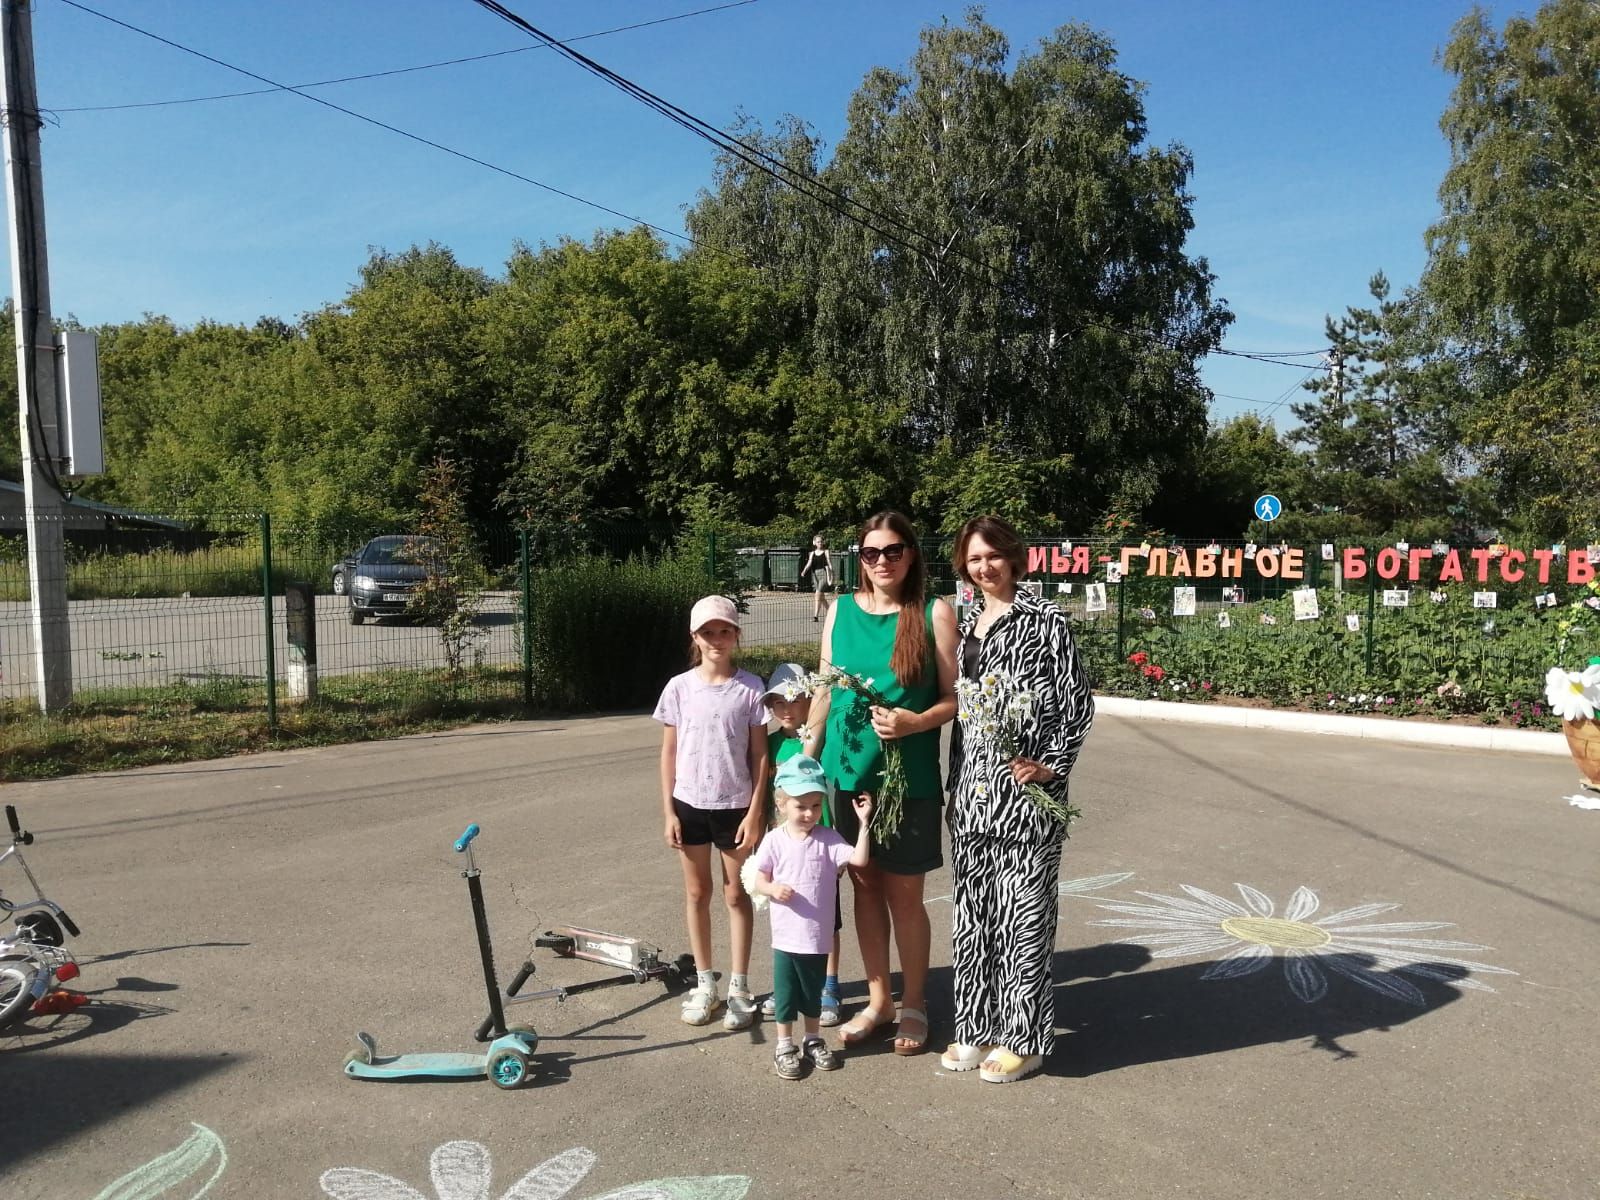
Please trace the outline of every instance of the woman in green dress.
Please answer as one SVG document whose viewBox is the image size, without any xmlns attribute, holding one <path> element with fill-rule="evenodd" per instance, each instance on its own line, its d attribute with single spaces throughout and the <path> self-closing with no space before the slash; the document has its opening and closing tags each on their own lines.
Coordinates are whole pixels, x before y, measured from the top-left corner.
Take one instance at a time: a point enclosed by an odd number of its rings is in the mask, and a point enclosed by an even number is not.
<svg viewBox="0 0 1600 1200">
<path fill-rule="evenodd" d="M 846 687 L 821 690 L 811 706 L 807 752 L 819 759 L 836 792 L 833 810 L 840 834 L 852 840 L 857 834 L 851 799 L 859 792 L 878 793 L 882 781 L 884 740 L 899 739 L 907 785 L 900 831 L 885 845 L 874 836 L 869 866 L 850 869 L 855 891 L 855 924 L 869 991 L 868 1005 L 840 1029 L 845 1045 L 858 1044 L 897 1020 L 889 982 L 891 931 L 899 954 L 903 986 L 894 1051 L 901 1055 L 920 1054 L 928 1040 L 925 991 L 931 933 L 923 895 L 924 875 L 942 865 L 939 729 L 954 717 L 957 628 L 953 610 L 944 600 L 927 596 L 927 572 L 911 522 L 898 512 L 883 512 L 867 520 L 860 534 L 861 581 L 855 594 L 839 598 L 826 615 L 821 648 L 822 668 L 833 666 L 871 683 L 889 704 L 871 707 Z"/>
</svg>

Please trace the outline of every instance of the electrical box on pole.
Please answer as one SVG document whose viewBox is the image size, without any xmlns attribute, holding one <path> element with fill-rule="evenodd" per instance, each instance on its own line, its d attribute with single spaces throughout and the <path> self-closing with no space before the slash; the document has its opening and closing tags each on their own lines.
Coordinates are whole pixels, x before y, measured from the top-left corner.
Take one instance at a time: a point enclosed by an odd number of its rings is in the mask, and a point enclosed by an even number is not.
<svg viewBox="0 0 1600 1200">
<path fill-rule="evenodd" d="M 101 404 L 97 357 L 97 335 L 88 332 L 68 331 L 57 335 L 58 355 L 61 369 L 59 390 L 65 474 L 76 477 L 102 474 L 104 469 Z"/>
</svg>

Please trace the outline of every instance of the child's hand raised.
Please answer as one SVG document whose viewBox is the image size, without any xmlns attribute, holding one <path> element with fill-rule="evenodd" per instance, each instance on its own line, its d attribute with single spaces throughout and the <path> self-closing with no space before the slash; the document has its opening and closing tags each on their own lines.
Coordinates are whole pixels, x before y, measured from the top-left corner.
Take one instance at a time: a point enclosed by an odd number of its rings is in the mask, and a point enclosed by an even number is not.
<svg viewBox="0 0 1600 1200">
<path fill-rule="evenodd" d="M 859 793 L 853 801 L 853 809 L 857 816 L 860 823 L 865 824 L 874 809 L 874 800 L 870 793 Z"/>
<path fill-rule="evenodd" d="M 788 903 L 794 895 L 794 890 L 790 885 L 773 882 L 767 890 L 768 897 L 779 903 Z"/>
</svg>

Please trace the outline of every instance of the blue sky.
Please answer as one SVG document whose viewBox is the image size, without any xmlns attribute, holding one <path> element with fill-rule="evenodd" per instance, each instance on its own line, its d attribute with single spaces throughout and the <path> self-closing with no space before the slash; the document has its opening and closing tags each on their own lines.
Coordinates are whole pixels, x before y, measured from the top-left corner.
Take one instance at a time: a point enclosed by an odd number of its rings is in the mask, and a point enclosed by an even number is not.
<svg viewBox="0 0 1600 1200">
<path fill-rule="evenodd" d="M 343 297 L 372 246 L 396 250 L 435 239 L 470 264 L 498 272 L 515 243 L 587 236 L 617 220 L 286 94 L 98 113 L 63 110 L 208 95 L 260 85 L 53 0 L 35 0 L 34 31 L 42 107 L 56 114 L 42 136 L 53 310 L 95 324 L 162 312 L 180 323 L 296 316 Z M 1451 86 L 1434 57 L 1467 5 L 1459 0 L 1357 0 L 1317 5 L 1261 0 L 1092 0 L 1069 5 L 1000 0 L 986 10 L 1020 52 L 1065 21 L 1080 20 L 1111 35 L 1126 73 L 1144 82 L 1151 141 L 1184 143 L 1195 155 L 1193 252 L 1207 257 L 1236 319 L 1226 344 L 1242 350 L 1306 350 L 1322 345 L 1323 315 L 1366 301 L 1367 278 L 1381 267 L 1398 288 L 1415 281 L 1448 152 L 1436 125 Z M 326 99 L 659 225 L 681 229 L 682 206 L 709 180 L 711 148 L 548 51 L 536 49 L 486 61 L 315 90 Z M 928 0 L 760 0 L 735 8 L 581 43 L 584 52 L 707 120 L 726 126 L 741 109 L 762 120 L 796 112 L 832 144 L 841 135 L 848 98 L 871 66 L 906 62 L 922 25 L 960 16 L 964 6 Z M 527 39 L 468 0 L 84 0 L 92 7 L 280 82 L 294 84 L 522 47 Z M 719 0 L 508 0 L 508 6 L 561 38 L 707 7 Z M 1283 367 L 1212 357 L 1205 372 L 1219 418 L 1252 408 L 1292 424 L 1285 402 L 1303 373 Z"/>
</svg>

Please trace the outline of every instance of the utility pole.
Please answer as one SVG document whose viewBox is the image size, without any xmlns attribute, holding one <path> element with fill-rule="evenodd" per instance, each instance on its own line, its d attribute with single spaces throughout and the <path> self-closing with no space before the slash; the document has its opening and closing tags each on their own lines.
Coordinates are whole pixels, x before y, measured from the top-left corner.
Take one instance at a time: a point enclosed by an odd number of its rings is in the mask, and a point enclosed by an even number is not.
<svg viewBox="0 0 1600 1200">
<path fill-rule="evenodd" d="M 58 473 L 64 467 L 54 334 L 51 322 L 39 133 L 42 123 L 38 109 L 29 0 L 0 0 L 0 67 L 3 71 L 3 111 L 7 192 L 18 367 L 18 382 L 36 692 L 41 711 L 48 713 L 68 705 L 72 688 L 64 535 L 65 504 Z"/>
</svg>

